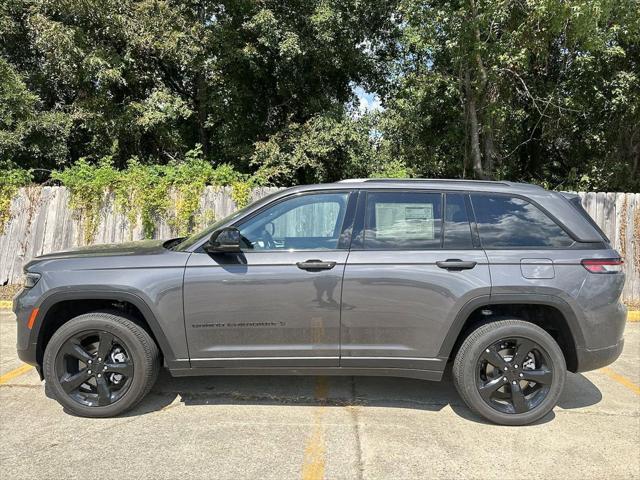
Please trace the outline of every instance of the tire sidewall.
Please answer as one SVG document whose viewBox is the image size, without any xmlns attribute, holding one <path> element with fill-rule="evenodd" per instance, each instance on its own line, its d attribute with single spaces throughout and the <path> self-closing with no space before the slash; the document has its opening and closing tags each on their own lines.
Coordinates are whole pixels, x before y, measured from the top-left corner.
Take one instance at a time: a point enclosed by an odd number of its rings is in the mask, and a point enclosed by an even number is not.
<svg viewBox="0 0 640 480">
<path fill-rule="evenodd" d="M 465 397 L 472 403 L 473 409 L 486 418 L 496 423 L 508 425 L 523 425 L 532 423 L 543 417 L 553 409 L 563 391 L 566 375 L 566 363 L 560 347 L 550 335 L 538 326 L 522 321 L 517 321 L 517 324 L 500 325 L 496 324 L 496 328 L 490 329 L 478 338 L 466 353 L 462 370 L 464 384 L 457 386 L 465 389 Z M 543 348 L 552 369 L 553 377 L 549 391 L 543 401 L 531 411 L 519 414 L 502 413 L 494 409 L 486 403 L 479 393 L 477 386 L 477 363 L 483 351 L 491 345 L 503 339 L 520 337 L 530 339 Z"/>
<path fill-rule="evenodd" d="M 116 415 L 125 411 L 137 403 L 145 392 L 148 375 L 148 370 L 151 366 L 144 354 L 144 349 L 140 341 L 130 329 L 112 319 L 121 318 L 110 314 L 96 313 L 90 313 L 72 319 L 57 330 L 48 343 L 44 356 L 44 374 L 49 392 L 69 411 L 80 416 L 103 417 L 108 417 Z M 88 406 L 80 404 L 67 395 L 60 384 L 56 367 L 56 358 L 60 349 L 68 339 L 85 331 L 94 331 L 94 330 L 112 333 L 121 340 L 129 356 L 133 361 L 134 374 L 128 389 L 122 397 L 113 404 L 105 406 Z"/>
</svg>

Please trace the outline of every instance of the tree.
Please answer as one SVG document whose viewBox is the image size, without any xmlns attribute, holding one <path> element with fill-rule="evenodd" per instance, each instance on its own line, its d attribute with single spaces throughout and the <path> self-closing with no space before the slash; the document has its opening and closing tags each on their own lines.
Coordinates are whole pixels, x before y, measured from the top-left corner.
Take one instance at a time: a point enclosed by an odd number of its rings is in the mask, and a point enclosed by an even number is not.
<svg viewBox="0 0 640 480">
<path fill-rule="evenodd" d="M 66 136 L 55 138 L 67 147 L 67 153 L 35 162 L 48 168 L 67 164 L 83 156 L 95 160 L 109 154 L 120 168 L 134 154 L 143 161 L 164 163 L 179 157 L 199 143 L 207 159 L 217 163 L 231 162 L 247 170 L 254 142 L 266 140 L 292 123 L 301 123 L 352 100 L 352 82 L 369 82 L 384 76 L 378 59 L 386 55 L 384 39 L 391 35 L 394 2 L 386 0 L 369 4 L 354 0 L 274 1 L 233 0 L 220 2 L 181 0 L 8 0 L 1 9 L 2 41 L 0 55 L 20 74 L 28 91 L 38 96 L 43 111 L 54 113 L 64 120 Z M 6 154 L 18 158 L 13 150 Z"/>
<path fill-rule="evenodd" d="M 403 27 L 402 50 L 397 67 L 395 87 L 387 100 L 387 125 L 383 130 L 394 153 L 408 157 L 411 164 L 417 163 L 421 172 L 438 175 L 473 176 L 477 178 L 508 178 L 547 183 L 552 186 L 638 188 L 638 47 L 640 14 L 634 1 L 589 0 L 566 2 L 539 0 L 524 2 L 501 2 L 485 0 L 447 1 L 406 0 L 401 5 Z"/>
</svg>

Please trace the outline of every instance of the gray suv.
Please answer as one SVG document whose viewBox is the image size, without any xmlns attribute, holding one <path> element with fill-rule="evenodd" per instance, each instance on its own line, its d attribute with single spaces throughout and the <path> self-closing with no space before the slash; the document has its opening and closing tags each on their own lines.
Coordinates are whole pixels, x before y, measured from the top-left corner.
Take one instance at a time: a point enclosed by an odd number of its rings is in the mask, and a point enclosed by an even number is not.
<svg viewBox="0 0 640 480">
<path fill-rule="evenodd" d="M 151 389 L 162 364 L 175 376 L 257 374 L 398 376 L 440 381 L 450 360 L 455 387 L 470 409 L 493 422 L 511 425 L 529 424 L 547 414 L 555 405 L 563 389 L 566 373 L 593 370 L 615 361 L 622 349 L 626 310 L 619 300 L 624 282 L 620 256 L 582 208 L 577 196 L 518 183 L 440 180 L 383 180 L 379 179 L 294 187 L 266 197 L 188 238 L 89 247 L 40 256 L 27 264 L 25 286 L 13 301 L 18 324 L 18 352 L 21 359 L 35 366 L 46 383 L 46 391 L 71 413 L 93 417 L 113 416 L 133 407 Z"/>
</svg>

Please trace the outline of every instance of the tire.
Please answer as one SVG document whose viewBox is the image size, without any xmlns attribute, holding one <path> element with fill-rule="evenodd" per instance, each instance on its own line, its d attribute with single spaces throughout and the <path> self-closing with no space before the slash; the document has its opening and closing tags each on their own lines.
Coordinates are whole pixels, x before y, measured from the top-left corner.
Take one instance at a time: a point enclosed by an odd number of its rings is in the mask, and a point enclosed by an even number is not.
<svg viewBox="0 0 640 480">
<path fill-rule="evenodd" d="M 134 407 L 151 390 L 158 376 L 160 365 L 160 356 L 158 348 L 154 341 L 144 329 L 129 319 L 114 313 L 94 312 L 81 315 L 65 323 L 54 333 L 47 346 L 44 354 L 43 365 L 47 394 L 59 402 L 66 411 L 79 416 L 100 418 L 116 416 Z"/>
<path fill-rule="evenodd" d="M 516 426 L 533 423 L 548 414 L 555 406 L 563 390 L 566 376 L 566 363 L 562 352 L 556 341 L 543 329 L 531 323 L 516 319 L 505 319 L 484 324 L 470 333 L 462 344 L 454 360 L 453 371 L 454 384 L 465 404 L 475 413 L 496 424 Z"/>
</svg>

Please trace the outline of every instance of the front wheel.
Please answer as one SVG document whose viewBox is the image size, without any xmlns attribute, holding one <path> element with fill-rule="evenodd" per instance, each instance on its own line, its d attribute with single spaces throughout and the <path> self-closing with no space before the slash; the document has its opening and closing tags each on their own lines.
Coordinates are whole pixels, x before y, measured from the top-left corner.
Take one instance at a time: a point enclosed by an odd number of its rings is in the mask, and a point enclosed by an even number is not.
<svg viewBox="0 0 640 480">
<path fill-rule="evenodd" d="M 159 369 L 159 351 L 154 341 L 144 329 L 128 319 L 111 313 L 96 312 L 78 316 L 61 326 L 54 334 L 47 345 L 44 356 L 44 373 L 47 391 L 68 411 L 77 415 L 89 417 L 108 417 L 117 415 L 133 407 L 148 393 L 155 382 Z"/>
<path fill-rule="evenodd" d="M 526 425 L 542 418 L 554 408 L 563 390 L 566 374 L 566 363 L 562 352 L 556 341 L 539 326 L 520 320 L 500 320 L 483 325 L 471 332 L 462 344 L 454 361 L 453 376 L 455 386 L 463 400 L 472 411 L 497 424 L 510 425 Z"/>
</svg>

